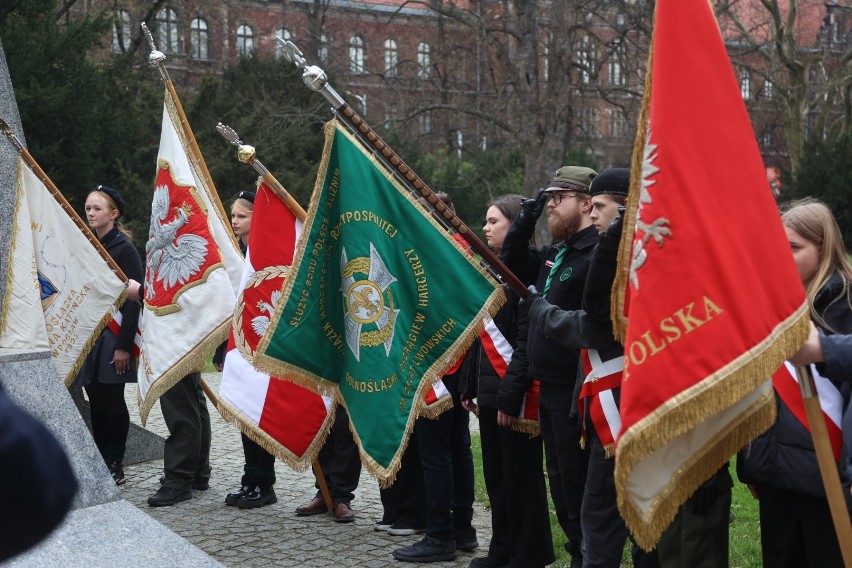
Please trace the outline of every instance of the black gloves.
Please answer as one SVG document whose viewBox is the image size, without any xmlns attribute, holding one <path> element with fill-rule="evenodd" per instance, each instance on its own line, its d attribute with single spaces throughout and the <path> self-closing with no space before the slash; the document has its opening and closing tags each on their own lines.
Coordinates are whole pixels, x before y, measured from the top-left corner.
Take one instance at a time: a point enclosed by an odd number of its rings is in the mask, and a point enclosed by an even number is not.
<svg viewBox="0 0 852 568">
<path fill-rule="evenodd" d="M 535 285 L 528 286 L 529 294 L 526 298 L 521 298 L 518 305 L 518 312 L 519 318 L 528 314 L 530 308 L 537 299 L 542 298 L 541 293 L 537 289 Z"/>
<path fill-rule="evenodd" d="M 536 222 L 541 215 L 547 202 L 548 196 L 544 189 L 540 189 L 535 198 L 523 199 L 521 203 L 521 211 L 518 216 L 518 225 L 530 231 L 534 230 Z"/>
<path fill-rule="evenodd" d="M 620 240 L 622 232 L 623 224 L 623 219 L 625 207 L 621 206 L 618 209 L 619 213 L 613 220 L 610 224 L 605 233 L 607 237 L 609 237 Z"/>
</svg>

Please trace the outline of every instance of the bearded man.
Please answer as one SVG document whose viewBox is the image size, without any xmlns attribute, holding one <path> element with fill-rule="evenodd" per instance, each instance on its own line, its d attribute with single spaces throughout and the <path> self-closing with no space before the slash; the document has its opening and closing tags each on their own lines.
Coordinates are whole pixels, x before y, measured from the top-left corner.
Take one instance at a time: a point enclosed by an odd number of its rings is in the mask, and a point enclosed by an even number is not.
<svg viewBox="0 0 852 568">
<path fill-rule="evenodd" d="M 498 397 L 498 424 L 509 427 L 520 414 L 526 392 L 533 381 L 540 382 L 539 417 L 551 495 L 559 522 L 568 539 L 565 547 L 572 557 L 571 567 L 582 565 L 580 514 L 588 460 L 587 453 L 579 447 L 580 431 L 576 401 L 573 396 L 580 360 L 579 350 L 565 347 L 546 335 L 539 325 L 530 320 L 524 340 L 519 341 L 509 369 L 501 384 Z M 559 169 L 550 183 L 535 199 L 526 200 L 506 236 L 500 258 L 526 284 L 533 284 L 546 300 L 564 310 L 577 310 L 581 308 L 586 278 L 595 246 L 599 237 L 590 217 L 592 209 L 590 186 L 597 173 L 589 167 L 566 166 Z M 546 207 L 548 216 L 548 226 L 553 239 L 551 244 L 542 248 L 529 246 L 537 219 Z M 527 322 L 519 322 L 520 330 Z"/>
</svg>

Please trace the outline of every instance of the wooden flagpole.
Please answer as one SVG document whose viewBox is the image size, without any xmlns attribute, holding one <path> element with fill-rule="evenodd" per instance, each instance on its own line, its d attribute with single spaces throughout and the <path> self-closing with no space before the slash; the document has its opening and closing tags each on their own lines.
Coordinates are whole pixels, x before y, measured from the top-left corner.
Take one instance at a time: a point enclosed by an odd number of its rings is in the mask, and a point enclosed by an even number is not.
<svg viewBox="0 0 852 568">
<path fill-rule="evenodd" d="M 256 151 L 254 147 L 243 144 L 238 135 L 232 128 L 219 122 L 216 128 L 222 136 L 238 148 L 238 160 L 251 165 L 260 175 L 267 185 L 297 217 L 300 221 L 304 222 L 307 216 L 306 212 L 284 187 L 256 157 Z M 312 468 L 315 475 L 326 506 L 329 512 L 333 514 L 334 506 L 325 478 L 318 460 L 314 459 L 312 463 Z"/>
<path fill-rule="evenodd" d="M 329 84 L 325 72 L 319 67 L 307 64 L 302 53 L 291 41 L 276 37 L 284 56 L 303 71 L 303 80 L 310 89 L 319 92 L 331 105 L 337 115 L 357 137 L 362 145 L 371 150 L 396 177 L 413 193 L 421 195 L 434 209 L 447 227 L 455 230 L 462 236 L 475 252 L 481 256 L 491 271 L 523 298 L 527 297 L 529 293 L 526 286 L 500 260 L 435 194 L 428 186 L 376 132 L 361 118 Z"/>
<path fill-rule="evenodd" d="M 127 285 L 128 279 L 121 269 L 112 258 L 91 230 L 82 220 L 77 213 L 59 190 L 13 132 L 10 126 L 4 120 L 0 118 L 0 129 L 8 138 L 10 142 L 20 154 L 25 163 L 37 177 L 46 187 L 53 197 L 95 248 L 117 277 Z"/>
<path fill-rule="evenodd" d="M 819 468 L 834 526 L 844 563 L 847 568 L 852 568 L 852 526 L 847 508 L 840 481 L 837 467 L 829 441 L 823 410 L 822 410 L 810 366 L 796 366 L 799 387 L 802 395 Z"/>
</svg>

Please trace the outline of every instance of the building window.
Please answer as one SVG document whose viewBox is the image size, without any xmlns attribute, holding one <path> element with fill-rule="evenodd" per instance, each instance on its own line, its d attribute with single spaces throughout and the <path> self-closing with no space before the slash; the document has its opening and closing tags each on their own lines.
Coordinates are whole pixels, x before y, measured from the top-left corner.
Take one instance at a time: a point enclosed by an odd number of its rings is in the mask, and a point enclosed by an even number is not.
<svg viewBox="0 0 852 568">
<path fill-rule="evenodd" d="M 351 37 L 349 43 L 349 68 L 351 73 L 358 74 L 365 73 L 364 50 L 364 42 L 362 38 L 356 35 Z"/>
<path fill-rule="evenodd" d="M 611 84 L 621 86 L 626 85 L 626 76 L 624 68 L 624 63 L 626 60 L 626 47 L 624 43 L 619 37 L 613 40 L 611 57 L 609 63 L 609 77 Z"/>
<path fill-rule="evenodd" d="M 549 81 L 549 70 L 550 44 L 552 40 L 552 35 L 548 34 L 543 47 L 543 55 L 542 76 L 544 81 Z"/>
<path fill-rule="evenodd" d="M 769 101 L 773 100 L 773 83 L 767 78 L 764 82 L 764 88 L 763 93 L 765 101 Z"/>
<path fill-rule="evenodd" d="M 398 120 L 399 114 L 397 107 L 391 103 L 385 103 L 385 115 L 386 127 L 390 128 L 392 123 Z"/>
<path fill-rule="evenodd" d="M 384 69 L 386 76 L 397 77 L 398 53 L 397 43 L 391 39 L 387 39 L 384 43 Z"/>
<path fill-rule="evenodd" d="M 208 59 L 208 26 L 205 20 L 200 18 L 195 18 L 191 21 L 190 28 L 190 57 L 197 59 Z"/>
<path fill-rule="evenodd" d="M 628 123 L 622 111 L 618 109 L 609 109 L 609 135 L 614 138 L 622 138 L 627 135 L 628 129 Z"/>
<path fill-rule="evenodd" d="M 743 69 L 741 72 L 741 95 L 744 100 L 750 100 L 751 94 L 750 76 L 747 70 Z"/>
<path fill-rule="evenodd" d="M 238 56 L 251 56 L 253 53 L 255 48 L 254 43 L 254 32 L 251 26 L 246 24 L 242 24 L 237 27 L 236 34 L 236 48 Z"/>
<path fill-rule="evenodd" d="M 418 70 L 417 74 L 418 78 L 423 79 L 429 78 L 431 74 L 430 47 L 428 43 L 422 42 L 417 45 L 417 56 Z"/>
<path fill-rule="evenodd" d="M 170 8 L 164 8 L 158 14 L 156 22 L 158 33 L 158 48 L 166 53 L 176 53 L 179 51 L 178 38 L 178 20 L 176 12 Z"/>
<path fill-rule="evenodd" d="M 589 137 L 594 137 L 598 135 L 598 116 L 597 109 L 593 107 L 589 107 L 581 110 L 580 122 L 580 126 L 582 133 Z"/>
<path fill-rule="evenodd" d="M 322 34 L 320 38 L 320 43 L 317 55 L 320 61 L 327 64 L 329 53 L 328 47 L 330 43 L 330 39 L 328 35 Z"/>
<path fill-rule="evenodd" d="M 422 134 L 427 134 L 432 132 L 431 112 L 425 112 L 420 114 L 418 118 L 420 129 Z"/>
<path fill-rule="evenodd" d="M 762 140 L 762 144 L 764 147 L 768 147 L 772 145 L 772 136 L 770 132 L 767 132 L 763 134 Z"/>
<path fill-rule="evenodd" d="M 591 75 L 593 62 L 592 51 L 592 47 L 588 36 L 584 36 L 579 42 L 577 50 L 577 64 L 579 68 L 579 81 L 584 84 L 589 84 L 591 80 Z"/>
<path fill-rule="evenodd" d="M 284 28 L 279 28 L 276 33 L 276 38 L 274 38 L 275 45 L 276 47 L 275 51 L 275 55 L 276 59 L 280 59 L 283 55 L 283 47 L 277 39 L 279 37 L 286 41 L 290 41 L 294 38 L 291 33 L 288 29 Z"/>
<path fill-rule="evenodd" d="M 132 23 L 130 14 L 124 10 L 116 10 L 113 28 L 113 51 L 117 53 L 124 53 L 132 40 Z"/>
</svg>

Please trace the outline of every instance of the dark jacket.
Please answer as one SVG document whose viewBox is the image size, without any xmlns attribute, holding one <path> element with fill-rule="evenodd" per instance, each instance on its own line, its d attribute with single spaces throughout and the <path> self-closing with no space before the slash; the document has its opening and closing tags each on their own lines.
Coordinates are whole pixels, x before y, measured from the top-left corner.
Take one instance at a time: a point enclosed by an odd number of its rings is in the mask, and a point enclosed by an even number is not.
<svg viewBox="0 0 852 568">
<path fill-rule="evenodd" d="M 127 236 L 114 227 L 101 240 L 102 245 L 125 274 L 129 278 L 142 282 L 144 281 L 144 271 L 140 255 Z M 117 340 L 116 348 L 133 353 L 133 344 L 138 324 L 141 306 L 138 301 L 125 302 L 120 309 L 122 316 L 122 324 Z"/>
<path fill-rule="evenodd" d="M 821 479 L 810 432 L 798 420 L 776 392 L 777 418 L 775 424 L 765 433 L 752 442 L 738 458 L 738 476 L 742 482 L 760 485 L 767 485 L 825 499 L 825 494 Z M 852 311 L 844 298 L 838 298 L 844 289 L 840 275 L 833 275 L 816 295 L 813 305 L 816 312 L 821 315 L 831 329 L 825 328 L 820 330 L 829 335 L 835 333 L 852 334 Z M 839 388 L 844 400 L 844 408 L 849 405 L 852 383 L 842 383 L 831 377 L 827 377 Z M 852 500 L 849 493 L 850 479 L 845 467 L 840 467 L 840 475 L 848 505 L 852 508 Z M 826 366 L 822 364 L 817 366 L 821 374 L 826 373 Z"/>
<path fill-rule="evenodd" d="M 478 341 L 478 367 L 476 371 L 478 385 L 470 398 L 476 395 L 478 405 L 487 408 L 497 408 L 497 400 L 500 387 L 501 379 L 488 357 L 482 344 Z M 493 318 L 495 325 L 512 347 L 516 347 L 517 339 L 517 306 L 519 298 L 514 292 L 507 291 L 507 301 Z"/>
<path fill-rule="evenodd" d="M 833 381 L 842 382 L 847 389 L 852 382 L 852 335 L 831 335 L 820 337 L 825 360 L 824 367 L 824 376 Z M 841 426 L 844 445 L 840 461 L 841 468 L 845 470 L 848 477 L 852 480 L 852 396 L 845 404 Z"/>
<path fill-rule="evenodd" d="M 582 230 L 566 241 L 558 241 L 540 249 L 528 246 L 529 237 L 514 222 L 506 235 L 501 252 L 501 259 L 520 278 L 527 284 L 534 275 L 536 287 L 543 293 L 552 263 L 559 251 L 564 247 L 568 248 L 552 280 L 547 300 L 562 309 L 577 310 L 581 307 L 584 286 L 594 248 L 599 237 L 593 225 Z M 500 385 L 497 409 L 511 416 L 519 416 L 523 399 L 533 379 L 555 384 L 573 390 L 577 380 L 579 365 L 579 350 L 567 348 L 546 334 L 540 326 L 531 322 L 528 317 L 523 315 L 518 319 L 515 350 L 506 375 Z"/>
</svg>

